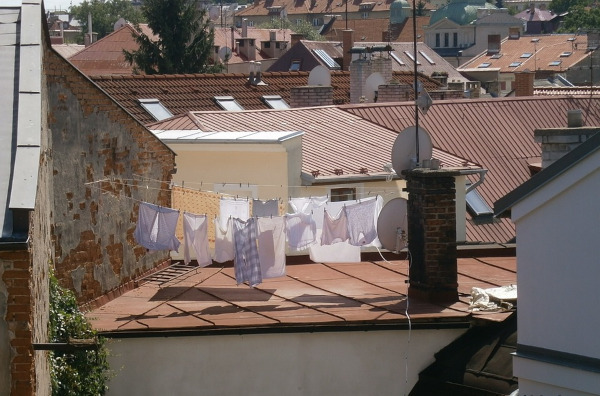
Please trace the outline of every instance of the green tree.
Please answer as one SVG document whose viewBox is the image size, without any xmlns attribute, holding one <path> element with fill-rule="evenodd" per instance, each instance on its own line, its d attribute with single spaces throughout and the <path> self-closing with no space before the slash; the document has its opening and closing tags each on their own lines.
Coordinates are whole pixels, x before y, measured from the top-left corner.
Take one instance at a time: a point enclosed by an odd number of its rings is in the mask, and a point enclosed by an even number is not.
<svg viewBox="0 0 600 396">
<path fill-rule="evenodd" d="M 561 14 L 568 11 L 572 8 L 578 5 L 588 5 L 590 2 L 590 0 L 552 0 L 549 6 L 550 10 L 557 14 Z"/>
<path fill-rule="evenodd" d="M 130 52 L 124 51 L 126 60 L 134 66 L 134 71 L 150 74 L 210 73 L 222 70 L 222 64 L 213 64 L 211 58 L 214 40 L 214 30 L 210 25 L 204 9 L 200 8 L 200 0 L 145 0 L 142 9 L 142 13 L 153 33 L 159 38 L 155 41 L 143 34 L 138 26 L 135 38 L 140 47 L 135 51 Z"/>
<path fill-rule="evenodd" d="M 580 30 L 585 31 L 600 28 L 600 8 L 596 7 L 585 7 L 581 5 L 577 5 L 569 10 L 569 12 L 565 17 L 558 32 L 565 33 L 574 33 Z"/>
<path fill-rule="evenodd" d="M 78 20 L 82 27 L 82 31 L 80 39 L 83 44 L 83 36 L 88 33 L 89 26 L 88 23 L 88 14 L 92 14 L 92 24 L 93 31 L 98 33 L 97 39 L 99 39 L 111 33 L 114 29 L 114 25 L 121 17 L 130 22 L 135 24 L 141 22 L 141 14 L 137 9 L 132 6 L 131 1 L 127 0 L 109 0 L 105 1 L 99 0 L 84 0 L 80 5 L 72 6 L 70 12 L 74 19 Z"/>
<path fill-rule="evenodd" d="M 108 353 L 104 340 L 98 337 L 87 319 L 79 309 L 74 294 L 69 290 L 60 287 L 56 278 L 51 274 L 50 279 L 50 299 L 49 332 L 50 343 L 65 343 L 72 339 L 93 339 L 97 341 L 96 350 L 56 351 L 50 353 L 50 363 L 52 390 L 52 396 L 95 396 L 105 394 L 110 373 L 107 357 Z"/>
<path fill-rule="evenodd" d="M 267 22 L 260 25 L 259 28 L 266 29 L 290 29 L 295 33 L 302 34 L 307 40 L 316 41 L 323 41 L 325 38 L 319 34 L 318 30 L 315 29 L 312 24 L 307 21 L 303 20 L 297 23 L 292 23 L 287 17 L 282 19 L 278 19 Z"/>
<path fill-rule="evenodd" d="M 425 16 L 426 8 L 426 3 L 421 0 L 419 0 L 419 2 L 417 4 L 416 15 L 419 16 Z"/>
</svg>

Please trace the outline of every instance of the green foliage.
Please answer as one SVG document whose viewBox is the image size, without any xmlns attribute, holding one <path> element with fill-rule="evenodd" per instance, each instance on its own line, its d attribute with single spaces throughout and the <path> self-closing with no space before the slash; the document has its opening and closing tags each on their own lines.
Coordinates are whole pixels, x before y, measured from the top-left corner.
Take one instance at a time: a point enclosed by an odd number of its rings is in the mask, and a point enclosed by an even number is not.
<svg viewBox="0 0 600 396">
<path fill-rule="evenodd" d="M 600 8 L 592 6 L 593 7 L 585 7 L 582 5 L 577 5 L 570 9 L 568 14 L 565 17 L 560 27 L 559 32 L 564 33 L 574 33 L 578 31 L 586 31 L 600 28 Z"/>
<path fill-rule="evenodd" d="M 204 9 L 200 7 L 200 0 L 145 0 L 142 9 L 143 16 L 158 39 L 154 41 L 142 33 L 138 26 L 138 33 L 135 38 L 140 47 L 137 51 L 124 51 L 126 60 L 134 66 L 134 71 L 149 74 L 158 74 L 208 73 L 222 71 L 222 64 L 212 64 L 212 55 L 214 39 L 214 30 L 210 25 Z"/>
<path fill-rule="evenodd" d="M 557 14 L 561 14 L 565 12 L 578 5 L 586 5 L 590 3 L 590 0 L 552 0 L 550 4 L 549 9 L 553 11 Z"/>
<path fill-rule="evenodd" d="M 419 2 L 417 4 L 416 15 L 419 16 L 425 16 L 426 8 L 426 3 L 421 0 L 419 0 Z"/>
<path fill-rule="evenodd" d="M 504 8 L 504 1 L 502 0 L 496 0 L 495 2 L 495 6 L 498 8 Z"/>
<path fill-rule="evenodd" d="M 75 5 L 70 8 L 70 12 L 74 18 L 80 22 L 82 27 L 82 31 L 80 39 L 82 44 L 84 35 L 88 32 L 88 14 L 91 13 L 92 17 L 92 24 L 93 31 L 98 33 L 97 39 L 99 39 L 111 33 L 114 29 L 114 25 L 121 17 L 130 22 L 135 24 L 141 22 L 141 14 L 137 9 L 132 6 L 131 1 L 127 0 L 85 0 L 79 5 Z"/>
<path fill-rule="evenodd" d="M 325 38 L 318 33 L 314 26 L 307 21 L 303 20 L 298 23 L 292 23 L 288 18 L 273 20 L 269 22 L 261 24 L 258 28 L 267 29 L 290 29 L 295 33 L 302 34 L 306 40 L 315 41 L 323 41 Z"/>
<path fill-rule="evenodd" d="M 50 309 L 49 334 L 50 342 L 57 343 L 64 343 L 71 339 L 97 339 L 98 345 L 98 350 L 80 350 L 73 352 L 54 351 L 50 353 L 50 360 L 52 391 L 53 396 L 95 396 L 104 394 L 107 388 L 106 384 L 110 373 L 107 359 L 108 353 L 104 339 L 96 337 L 96 333 L 84 315 L 79 309 L 74 294 L 69 290 L 62 288 L 55 277 L 50 275 Z"/>
</svg>

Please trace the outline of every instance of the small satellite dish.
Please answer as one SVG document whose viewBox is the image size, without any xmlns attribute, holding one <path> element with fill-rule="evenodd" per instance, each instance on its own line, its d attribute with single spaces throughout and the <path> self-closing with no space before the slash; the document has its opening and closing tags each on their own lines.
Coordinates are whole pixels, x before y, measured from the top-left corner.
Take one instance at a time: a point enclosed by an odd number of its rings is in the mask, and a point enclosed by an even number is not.
<svg viewBox="0 0 600 396">
<path fill-rule="evenodd" d="M 407 246 L 407 230 L 408 226 L 407 217 L 407 200 L 403 198 L 394 198 L 387 203 L 380 212 L 377 223 L 377 229 L 378 237 L 383 247 L 388 250 L 397 252 Z"/>
<path fill-rule="evenodd" d="M 386 83 L 385 79 L 380 73 L 376 72 L 369 75 L 365 82 L 365 95 L 366 102 L 370 103 L 374 103 L 375 99 L 375 95 L 379 88 L 378 87 Z"/>
<path fill-rule="evenodd" d="M 329 71 L 325 66 L 319 65 L 314 68 L 311 71 L 308 78 L 308 85 L 315 86 L 331 86 L 331 76 Z"/>
<path fill-rule="evenodd" d="M 218 52 L 219 57 L 222 61 L 226 62 L 231 59 L 232 51 L 229 47 L 225 46 L 225 47 L 220 48 Z"/>
<path fill-rule="evenodd" d="M 402 177 L 401 172 L 403 170 L 415 168 L 417 159 L 416 150 L 416 126 L 410 126 L 402 131 L 397 137 L 393 145 L 391 158 L 393 167 L 396 171 L 398 176 Z M 419 127 L 418 139 L 419 145 L 419 161 L 426 159 L 430 159 L 432 155 L 432 143 L 429 133 L 424 129 Z"/>
</svg>

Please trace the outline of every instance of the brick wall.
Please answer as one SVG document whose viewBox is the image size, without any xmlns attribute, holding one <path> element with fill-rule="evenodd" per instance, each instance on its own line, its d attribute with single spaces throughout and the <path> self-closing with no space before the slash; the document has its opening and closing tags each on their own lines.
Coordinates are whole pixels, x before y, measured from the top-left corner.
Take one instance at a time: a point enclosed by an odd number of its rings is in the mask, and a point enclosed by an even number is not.
<svg viewBox="0 0 600 396">
<path fill-rule="evenodd" d="M 404 101 L 408 101 L 414 99 L 412 86 L 407 84 L 387 84 L 385 85 L 380 85 L 378 91 L 377 99 L 377 103 L 397 102 Z"/>
<path fill-rule="evenodd" d="M 407 210 L 408 214 L 408 244 L 411 256 L 409 296 L 430 301 L 442 302 L 458 300 L 456 234 L 455 176 L 459 175 L 457 171 L 442 169 L 438 170 L 420 169 L 414 169 L 401 172 L 406 176 L 407 184 L 406 190 L 409 195 Z"/>
<path fill-rule="evenodd" d="M 167 251 L 151 252 L 136 244 L 133 235 L 137 219 L 138 203 L 144 201 L 170 207 L 168 187 L 175 165 L 173 152 L 144 127 L 102 92 L 89 80 L 52 51 L 46 50 L 46 71 L 48 83 L 48 125 L 51 131 L 52 156 L 54 160 L 52 186 L 54 204 L 52 233 L 56 274 L 61 284 L 75 291 L 80 303 L 87 303 L 114 290 L 169 260 Z"/>
<path fill-rule="evenodd" d="M 561 128 L 539 129 L 534 131 L 534 137 L 536 142 L 541 143 L 542 153 L 542 168 L 545 168 L 575 148 L 595 134 L 600 132 L 600 128 L 596 127 L 574 127 L 572 128 Z"/>
<path fill-rule="evenodd" d="M 515 77 L 514 84 L 513 88 L 515 92 L 515 96 L 533 96 L 534 86 L 535 73 L 526 71 L 525 72 L 515 73 Z"/>
<path fill-rule="evenodd" d="M 293 87 L 290 92 L 290 105 L 292 108 L 305 107 L 324 106 L 333 104 L 333 88 L 330 86 L 303 86 L 299 87 Z"/>
</svg>

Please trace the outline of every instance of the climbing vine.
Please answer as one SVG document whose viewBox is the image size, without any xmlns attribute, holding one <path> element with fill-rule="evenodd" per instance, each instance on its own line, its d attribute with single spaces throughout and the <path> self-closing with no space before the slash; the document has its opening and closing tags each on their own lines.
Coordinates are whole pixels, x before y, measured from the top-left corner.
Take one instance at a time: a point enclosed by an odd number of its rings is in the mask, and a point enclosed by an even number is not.
<svg viewBox="0 0 600 396">
<path fill-rule="evenodd" d="M 89 350 L 66 351 L 56 350 L 50 353 L 50 360 L 52 391 L 53 396 L 90 396 L 105 395 L 110 372 L 108 361 L 108 352 L 104 339 L 97 337 L 96 332 L 79 308 L 73 292 L 60 286 L 57 279 L 51 273 L 50 278 L 50 306 L 49 337 L 51 343 L 66 343 L 72 340 L 96 340 L 96 348 Z"/>
</svg>

